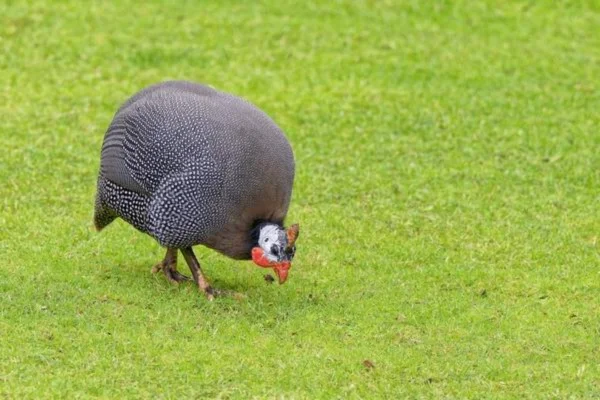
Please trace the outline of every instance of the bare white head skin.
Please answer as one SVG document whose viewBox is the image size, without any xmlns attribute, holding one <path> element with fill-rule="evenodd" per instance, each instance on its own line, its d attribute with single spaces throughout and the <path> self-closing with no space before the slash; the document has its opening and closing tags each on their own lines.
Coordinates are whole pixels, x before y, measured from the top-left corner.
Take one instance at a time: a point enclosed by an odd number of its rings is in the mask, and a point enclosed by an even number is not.
<svg viewBox="0 0 600 400">
<path fill-rule="evenodd" d="M 258 244 L 263 250 L 265 255 L 269 261 L 277 262 L 282 260 L 285 255 L 284 250 L 287 245 L 286 231 L 281 227 L 275 224 L 265 224 L 260 230 Z"/>
</svg>

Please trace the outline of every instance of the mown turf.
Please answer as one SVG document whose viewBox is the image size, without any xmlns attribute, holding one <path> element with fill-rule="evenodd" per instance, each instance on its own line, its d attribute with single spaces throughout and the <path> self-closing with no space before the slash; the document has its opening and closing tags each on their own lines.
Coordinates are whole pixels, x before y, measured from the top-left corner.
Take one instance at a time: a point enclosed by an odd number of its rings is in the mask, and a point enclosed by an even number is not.
<svg viewBox="0 0 600 400">
<path fill-rule="evenodd" d="M 1 292 L 0 397 L 13 398 L 213 398 L 590 398 L 600 396 L 600 78 L 600 3 L 596 1 L 413 1 L 259 2 L 100 2 L 10 1 L 0 4 L 1 82 Z M 297 156 L 297 177 L 289 221 L 299 221 L 302 229 L 296 261 L 285 286 L 265 284 L 263 271 L 247 262 L 234 262 L 200 247 L 199 257 L 215 286 L 244 293 L 244 298 L 221 298 L 209 304 L 191 284 L 175 288 L 149 270 L 164 254 L 155 242 L 119 221 L 98 235 L 91 225 L 96 176 L 103 133 L 120 103 L 145 85 L 168 79 L 191 79 L 246 97 L 270 114 L 287 133 Z"/>
</svg>

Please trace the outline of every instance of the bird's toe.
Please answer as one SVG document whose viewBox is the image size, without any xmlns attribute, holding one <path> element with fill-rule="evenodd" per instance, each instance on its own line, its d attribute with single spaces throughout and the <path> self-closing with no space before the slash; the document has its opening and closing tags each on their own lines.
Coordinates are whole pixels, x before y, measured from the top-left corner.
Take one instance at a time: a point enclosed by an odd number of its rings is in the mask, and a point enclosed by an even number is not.
<svg viewBox="0 0 600 400">
<path fill-rule="evenodd" d="M 217 291 L 210 286 L 207 286 L 204 290 L 204 292 L 208 300 L 209 301 L 213 301 L 215 297 L 218 294 Z"/>
<path fill-rule="evenodd" d="M 169 280 L 175 281 L 179 283 L 182 282 L 191 281 L 191 278 L 178 272 L 177 270 L 170 270 L 169 275 Z"/>
</svg>

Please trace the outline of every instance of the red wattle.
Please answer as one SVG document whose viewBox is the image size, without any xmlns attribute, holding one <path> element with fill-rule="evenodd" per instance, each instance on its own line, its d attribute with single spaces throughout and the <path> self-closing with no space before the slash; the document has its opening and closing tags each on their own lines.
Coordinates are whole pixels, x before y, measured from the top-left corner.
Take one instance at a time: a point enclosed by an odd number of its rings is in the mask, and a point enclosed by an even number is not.
<svg viewBox="0 0 600 400">
<path fill-rule="evenodd" d="M 254 263 L 261 267 L 265 268 L 272 267 L 275 263 L 268 260 L 264 253 L 263 249 L 259 247 L 254 247 L 252 250 L 252 259 Z"/>
</svg>

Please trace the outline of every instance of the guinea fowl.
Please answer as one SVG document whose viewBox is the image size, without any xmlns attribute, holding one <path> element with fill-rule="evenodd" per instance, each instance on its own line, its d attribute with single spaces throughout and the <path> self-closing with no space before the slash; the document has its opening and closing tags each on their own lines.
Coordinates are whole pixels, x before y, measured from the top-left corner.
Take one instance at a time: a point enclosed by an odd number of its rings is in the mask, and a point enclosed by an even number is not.
<svg viewBox="0 0 600 400">
<path fill-rule="evenodd" d="M 267 115 L 245 100 L 200 84 L 183 81 L 172 81 L 154 85 L 144 89 L 126 101 L 118 110 L 105 135 L 101 153 L 101 162 L 97 185 L 94 221 L 97 230 L 101 230 L 118 217 L 151 236 L 167 249 L 164 259 L 153 268 L 153 272 L 162 271 L 170 281 L 178 282 L 190 279 L 177 271 L 177 253 L 181 251 L 199 288 L 212 300 L 214 292 L 204 275 L 192 249 L 193 245 L 204 245 L 234 259 L 252 259 L 258 266 L 274 269 L 280 284 L 286 281 L 295 251 L 295 244 L 299 231 L 297 223 L 285 230 L 283 224 L 291 198 L 295 167 L 292 150 L 283 133 Z"/>
</svg>

